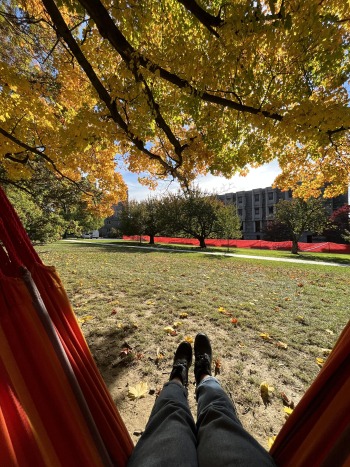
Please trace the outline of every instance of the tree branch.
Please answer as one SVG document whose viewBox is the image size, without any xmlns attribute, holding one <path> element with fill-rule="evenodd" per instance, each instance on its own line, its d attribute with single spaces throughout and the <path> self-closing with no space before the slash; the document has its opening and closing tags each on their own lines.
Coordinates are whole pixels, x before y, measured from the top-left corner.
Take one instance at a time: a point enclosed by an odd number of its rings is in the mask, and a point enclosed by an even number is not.
<svg viewBox="0 0 350 467">
<path fill-rule="evenodd" d="M 44 5 L 54 24 L 57 34 L 63 38 L 74 56 L 82 68 L 101 99 L 105 104 L 109 111 L 114 122 L 123 130 L 130 141 L 142 152 L 147 155 L 150 159 L 155 160 L 163 166 L 167 172 L 174 174 L 181 180 L 184 178 L 178 173 L 177 168 L 170 165 L 158 155 L 153 153 L 145 147 L 145 143 L 137 136 L 132 132 L 118 111 L 115 100 L 112 99 L 110 95 L 97 76 L 90 63 L 86 58 L 70 31 L 54 1 L 52 0 L 42 0 Z M 131 62 L 131 57 L 125 56 L 127 62 Z M 107 12 L 108 19 L 110 18 Z"/>
<path fill-rule="evenodd" d="M 176 0 L 180 3 L 185 6 L 185 8 L 189 10 L 215 37 L 219 38 L 220 36 L 217 31 L 212 28 L 214 27 L 220 27 L 223 23 L 220 17 L 220 13 L 216 16 L 211 15 L 203 9 L 197 4 L 195 0 Z"/>
<path fill-rule="evenodd" d="M 13 142 L 27 151 L 32 153 L 38 156 L 43 159 L 50 164 L 53 168 L 60 176 L 62 178 L 77 186 L 81 191 L 90 196 L 94 195 L 82 189 L 76 181 L 68 177 L 61 172 L 57 167 L 54 161 L 48 156 L 43 152 L 34 147 L 32 147 L 21 141 L 17 138 L 0 127 L 0 134 L 11 140 Z M 8 152 L 5 157 L 13 161 L 13 162 L 20 163 L 24 164 L 28 162 L 29 158 L 30 157 L 26 156 L 25 160 L 21 160 L 14 157 Z"/>
<path fill-rule="evenodd" d="M 103 5 L 99 0 L 79 0 L 82 6 L 86 9 L 90 16 L 95 22 L 98 29 L 102 37 L 108 39 L 111 44 L 120 55 L 127 63 L 133 60 L 140 66 L 144 67 L 153 74 L 158 74 L 161 78 L 186 91 L 195 97 L 207 102 L 230 108 L 241 112 L 245 112 L 256 115 L 260 114 L 264 117 L 279 121 L 283 121 L 283 116 L 279 114 L 244 105 L 222 97 L 210 94 L 207 92 L 198 90 L 186 80 L 173 73 L 169 72 L 135 50 L 118 28 Z M 51 0 L 43 0 L 44 5 Z"/>
</svg>

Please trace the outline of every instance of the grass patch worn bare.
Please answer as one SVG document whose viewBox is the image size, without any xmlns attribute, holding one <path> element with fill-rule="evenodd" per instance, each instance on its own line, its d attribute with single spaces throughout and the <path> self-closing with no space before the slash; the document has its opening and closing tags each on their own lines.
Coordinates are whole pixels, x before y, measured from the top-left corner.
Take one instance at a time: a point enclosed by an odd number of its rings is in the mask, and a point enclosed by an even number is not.
<svg viewBox="0 0 350 467">
<path fill-rule="evenodd" d="M 156 392 L 168 378 L 176 345 L 187 336 L 194 338 L 197 332 L 206 332 L 212 340 L 214 360 L 220 360 L 220 379 L 224 387 L 233 397 L 243 425 L 267 448 L 267 437 L 277 434 L 284 422 L 283 404 L 279 395 L 283 392 L 297 403 L 320 370 L 315 358 L 327 359 L 327 349 L 331 349 L 349 318 L 349 296 L 350 276 L 348 268 L 260 261 L 255 259 L 209 256 L 192 252 L 142 250 L 112 247 L 102 243 L 90 244 L 60 242 L 52 245 L 39 247 L 38 251 L 45 264 L 55 265 L 64 284 L 91 350 L 130 433 L 144 428 L 154 402 L 154 395 L 132 402 L 127 397 L 129 387 L 143 380 Z M 260 397 L 260 385 L 263 380 L 276 389 L 267 407 Z M 194 414 L 195 410 L 193 373 L 190 369 L 190 382 L 189 401 Z M 176 335 L 170 335 L 163 329 L 169 326 L 175 327 Z M 126 343 L 133 351 L 121 353 Z"/>
</svg>

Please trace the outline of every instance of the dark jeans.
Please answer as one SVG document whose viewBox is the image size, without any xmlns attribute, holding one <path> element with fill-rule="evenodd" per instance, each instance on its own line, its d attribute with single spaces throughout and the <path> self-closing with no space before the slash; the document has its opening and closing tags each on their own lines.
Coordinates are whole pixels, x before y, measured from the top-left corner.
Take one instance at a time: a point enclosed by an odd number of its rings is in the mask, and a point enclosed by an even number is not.
<svg viewBox="0 0 350 467">
<path fill-rule="evenodd" d="M 241 425 L 232 402 L 221 387 L 216 378 L 211 377 L 204 380 L 198 385 L 196 393 L 198 404 L 196 426 L 187 401 L 187 390 L 179 384 L 171 381 L 165 384 L 161 393 L 155 403 L 147 425 L 128 462 L 128 467 L 190 467 L 255 466 L 275 466 L 274 462 L 267 452 Z"/>
</svg>

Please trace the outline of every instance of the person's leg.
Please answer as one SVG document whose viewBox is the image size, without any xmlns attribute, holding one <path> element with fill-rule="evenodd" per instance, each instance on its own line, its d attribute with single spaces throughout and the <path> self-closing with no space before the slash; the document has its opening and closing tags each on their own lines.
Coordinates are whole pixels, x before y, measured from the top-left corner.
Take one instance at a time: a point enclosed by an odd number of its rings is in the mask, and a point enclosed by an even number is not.
<svg viewBox="0 0 350 467">
<path fill-rule="evenodd" d="M 216 378 L 211 377 L 211 347 L 207 336 L 201 334 L 198 336 L 206 336 L 196 338 L 195 347 L 196 360 L 195 373 L 197 384 L 196 395 L 198 403 L 197 412 L 197 454 L 199 467 L 247 466 L 275 466 L 274 462 L 268 453 L 243 427 L 238 418 L 236 411 L 232 402 L 220 385 Z"/>
<path fill-rule="evenodd" d="M 128 463 L 128 467 L 197 467 L 196 434 L 196 427 L 187 400 L 187 390 L 182 383 L 187 384 L 187 374 L 191 361 L 192 352 L 191 347 L 182 343 L 175 354 L 174 361 L 174 366 L 170 376 L 170 381 L 165 384 L 154 406 L 144 432 L 134 449 Z"/>
</svg>

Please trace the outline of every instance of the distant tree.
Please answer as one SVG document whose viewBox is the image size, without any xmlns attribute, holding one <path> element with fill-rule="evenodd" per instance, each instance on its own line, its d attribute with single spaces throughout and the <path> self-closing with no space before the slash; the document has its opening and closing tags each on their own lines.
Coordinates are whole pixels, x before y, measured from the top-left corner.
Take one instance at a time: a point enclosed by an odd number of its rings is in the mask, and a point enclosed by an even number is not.
<svg viewBox="0 0 350 467">
<path fill-rule="evenodd" d="M 21 190 L 15 189 L 13 187 L 6 189 L 6 194 L 13 205 L 28 235 L 33 242 L 46 243 L 58 240 L 62 237 L 66 228 L 66 223 L 62 218 L 62 217 L 53 212 L 45 212 L 34 200 L 31 195 Z"/>
<path fill-rule="evenodd" d="M 21 219 L 32 241 L 44 242 L 53 241 L 69 235 L 79 235 L 84 231 L 88 231 L 97 228 L 101 221 L 98 208 L 94 211 L 88 205 L 86 199 L 94 190 L 98 203 L 98 191 L 90 184 L 88 179 L 82 179 L 78 182 L 74 183 L 58 177 L 42 163 L 32 163 L 33 167 L 31 179 L 20 178 L 15 182 L 7 179 L 0 165 L 0 181 L 15 208 L 20 214 Z"/>
<path fill-rule="evenodd" d="M 298 254 L 298 242 L 303 232 L 308 231 L 321 234 L 327 224 L 327 213 L 321 198 L 311 198 L 306 201 L 300 198 L 296 198 L 289 201 L 281 200 L 276 204 L 276 220 L 284 224 L 289 231 L 292 241 L 292 248 L 291 252 L 294 254 Z"/>
<path fill-rule="evenodd" d="M 154 244 L 154 239 L 156 235 L 160 234 L 164 226 L 164 217 L 162 214 L 162 200 L 155 198 L 147 198 L 149 199 L 139 202 L 135 201 L 131 201 L 121 215 L 121 229 L 124 234 L 129 235 L 148 235 L 150 238 L 149 244 Z"/>
<path fill-rule="evenodd" d="M 241 220 L 237 214 L 235 205 L 224 205 L 222 202 L 221 205 L 217 212 L 217 217 L 216 224 L 214 228 L 215 232 L 217 238 L 232 239 L 242 238 L 241 225 Z"/>
<path fill-rule="evenodd" d="M 269 220 L 264 228 L 262 232 L 264 240 L 269 241 L 277 242 L 291 240 L 291 236 L 289 228 L 284 223 L 275 219 L 273 220 Z"/>
<path fill-rule="evenodd" d="M 225 207 L 222 202 L 218 200 L 216 194 L 209 194 L 200 190 L 197 186 L 183 194 L 170 195 L 164 200 L 163 209 L 165 208 L 166 228 L 173 233 L 184 235 L 198 239 L 201 248 L 206 248 L 205 240 L 208 238 L 216 238 L 219 236 L 226 236 L 235 237 L 240 236 L 240 222 L 235 210 L 231 207 Z"/>
<path fill-rule="evenodd" d="M 350 205 L 345 204 L 333 212 L 330 218 L 330 225 L 326 232 L 326 236 L 332 240 L 340 242 L 344 241 L 349 242 L 350 220 Z"/>
</svg>

